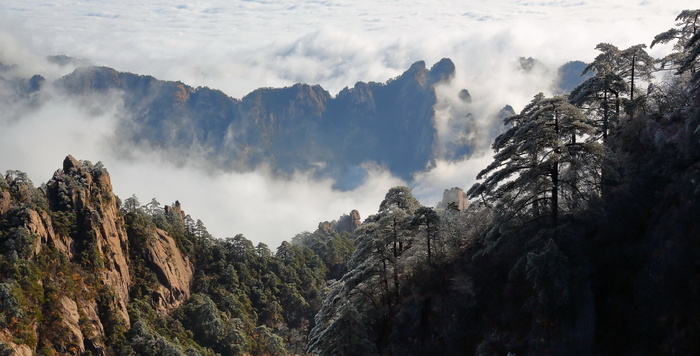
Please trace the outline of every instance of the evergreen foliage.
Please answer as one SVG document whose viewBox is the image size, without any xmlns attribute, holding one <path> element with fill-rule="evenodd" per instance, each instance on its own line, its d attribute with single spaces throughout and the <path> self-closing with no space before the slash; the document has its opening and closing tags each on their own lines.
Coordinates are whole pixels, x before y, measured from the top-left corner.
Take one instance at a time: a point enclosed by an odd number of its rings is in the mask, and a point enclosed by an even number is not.
<svg viewBox="0 0 700 356">
<path fill-rule="evenodd" d="M 683 10 L 676 18 L 677 23 L 675 27 L 655 36 L 650 47 L 652 47 L 657 44 L 663 44 L 675 41 L 672 52 L 665 57 L 659 60 L 661 68 L 671 67 L 675 69 L 679 72 L 683 72 L 691 67 L 697 68 L 696 59 L 697 53 L 693 54 L 693 45 L 691 42 L 700 28 L 700 10 Z"/>
<path fill-rule="evenodd" d="M 327 271 L 326 280 L 336 280 L 341 278 L 347 271 L 347 263 L 351 255 L 355 248 L 355 242 L 351 234 L 347 232 L 325 231 L 319 229 L 313 233 L 305 232 L 298 234 L 292 238 L 291 243 L 295 245 L 299 245 L 311 249 L 314 253 L 320 257 Z"/>
<path fill-rule="evenodd" d="M 176 325 L 179 348 L 185 350 L 197 346 L 197 352 L 232 355 L 253 353 L 258 354 L 288 354 L 287 347 L 302 350 L 307 338 L 298 336 L 299 330 L 303 335 L 313 320 L 313 315 L 319 306 L 326 273 L 325 264 L 311 249 L 284 242 L 274 255 L 264 243 L 256 246 L 242 235 L 224 239 L 216 239 L 209 235 L 201 221 L 191 224 L 192 219 L 178 219 L 161 209 L 152 201 L 149 207 L 139 207 L 132 204 L 137 198 L 133 197 L 125 206 L 124 212 L 132 253 L 131 267 L 134 278 L 131 294 L 132 298 L 141 300 L 139 309 L 132 318 L 146 323 L 152 334 L 170 340 L 172 324 Z M 162 228 L 175 238 L 182 252 L 188 252 L 195 265 L 195 277 L 192 288 L 195 294 L 172 314 L 172 320 L 164 320 L 155 313 L 155 303 L 150 293 L 158 283 L 157 276 L 148 266 L 146 250 L 151 228 Z M 163 322 L 171 326 L 156 327 Z"/>
<path fill-rule="evenodd" d="M 475 185 L 467 192 L 471 198 L 481 197 L 491 204 L 496 204 L 496 209 L 502 216 L 504 226 L 508 222 L 519 224 L 544 216 L 549 216 L 553 227 L 557 225 L 560 211 L 571 213 L 584 209 L 595 199 L 599 191 L 601 166 L 605 151 L 600 143 L 591 137 L 595 131 L 591 120 L 563 97 L 546 98 L 540 93 L 517 115 L 506 118 L 504 123 L 511 128 L 496 138 L 493 147 L 496 152 L 493 162 L 476 176 L 484 181 Z"/>
</svg>

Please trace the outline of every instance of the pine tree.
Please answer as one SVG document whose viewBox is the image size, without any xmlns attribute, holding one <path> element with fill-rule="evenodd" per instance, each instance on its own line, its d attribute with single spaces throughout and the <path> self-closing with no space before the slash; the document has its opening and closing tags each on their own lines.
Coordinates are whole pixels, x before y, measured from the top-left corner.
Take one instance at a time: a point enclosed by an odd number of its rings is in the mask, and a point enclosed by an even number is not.
<svg viewBox="0 0 700 356">
<path fill-rule="evenodd" d="M 308 350 L 323 355 L 344 355 L 377 354 L 376 347 L 369 339 L 367 333 L 374 338 L 382 338 L 381 334 L 386 332 L 386 324 L 396 313 L 401 291 L 400 262 L 402 254 L 409 249 L 415 232 L 411 224 L 415 213 L 421 206 L 407 187 L 394 187 L 389 190 L 381 204 L 378 214 L 370 216 L 353 234 L 357 247 L 348 262 L 348 272 L 337 282 L 332 285 L 316 318 L 316 326 L 310 331 Z"/>
<path fill-rule="evenodd" d="M 661 68 L 665 68 L 669 67 L 680 72 L 687 70 L 691 70 L 693 72 L 697 72 L 696 64 L 692 64 L 699 53 L 697 49 L 693 55 L 692 47 L 694 42 L 691 41 L 697 35 L 700 29 L 700 10 L 683 10 L 676 18 L 677 23 L 675 27 L 655 36 L 650 46 L 651 49 L 657 44 L 665 44 L 674 41 L 673 52 L 660 60 L 659 61 Z"/>
<path fill-rule="evenodd" d="M 621 51 L 619 56 L 621 64 L 620 70 L 618 74 L 623 77 L 629 78 L 630 86 L 630 101 L 634 104 L 635 86 L 635 79 L 639 79 L 649 81 L 652 79 L 652 75 L 655 69 L 655 60 L 645 51 L 646 45 L 644 44 L 638 44 Z"/>
<path fill-rule="evenodd" d="M 374 355 L 378 354 L 376 346 L 370 341 L 362 314 L 346 299 L 338 293 L 344 289 L 336 285 L 328 296 L 316 317 L 317 326 L 311 329 L 307 351 L 321 356 L 330 355 L 348 356 L 353 355 Z"/>
<path fill-rule="evenodd" d="M 595 48 L 601 52 L 584 70 L 582 74 L 593 72 L 594 76 L 577 87 L 572 93 L 572 102 L 584 103 L 597 93 L 603 92 L 604 110 L 608 109 L 608 92 L 615 96 L 616 115 L 620 114 L 620 97 L 624 95 L 628 97 L 626 102 L 628 107 L 627 112 L 632 116 L 637 107 L 641 107 L 644 101 L 634 83 L 639 80 L 650 81 L 655 70 L 655 60 L 645 51 L 646 45 L 642 44 L 635 45 L 623 50 L 609 43 L 600 43 Z M 605 126 L 609 122 L 607 114 L 604 120 Z M 607 127 L 602 132 L 607 136 Z M 628 94 L 624 89 L 625 84 Z M 635 101 L 635 94 L 638 95 Z"/>
<path fill-rule="evenodd" d="M 425 233 L 427 253 L 427 262 L 429 266 L 433 266 L 433 250 L 435 250 L 435 243 L 438 236 L 440 218 L 433 208 L 427 207 L 421 207 L 416 211 L 411 224 L 418 227 L 425 226 Z"/>
<path fill-rule="evenodd" d="M 662 68 L 668 66 L 676 70 L 675 84 L 672 88 L 680 88 L 679 93 L 673 93 L 666 89 L 664 96 L 674 95 L 671 102 L 680 103 L 685 107 L 697 106 L 700 101 L 700 62 L 698 58 L 700 54 L 700 9 L 697 10 L 683 10 L 676 18 L 677 23 L 675 27 L 656 36 L 651 45 L 675 41 L 673 52 L 661 60 Z M 700 115 L 697 109 L 692 109 L 692 113 L 688 117 L 688 126 L 695 134 L 700 133 Z M 680 96 L 681 100 L 675 99 Z"/>
<path fill-rule="evenodd" d="M 503 121 L 512 127 L 496 138 L 493 147 L 496 152 L 493 162 L 478 174 L 477 179 L 484 180 L 472 186 L 468 193 L 471 198 L 481 197 L 488 202 L 497 204 L 500 208 L 495 210 L 505 211 L 507 220 L 518 217 L 523 221 L 544 216 L 550 216 L 553 227 L 558 224 L 560 208 L 565 208 L 568 212 L 580 207 L 597 194 L 600 179 L 599 166 L 604 151 L 602 145 L 590 136 L 595 132 L 592 122 L 579 109 L 572 105 L 563 97 L 546 98 L 540 93 L 517 115 L 512 116 Z"/>
<path fill-rule="evenodd" d="M 602 138 L 603 142 L 607 141 L 608 134 L 613 123 L 617 122 L 620 114 L 620 94 L 625 93 L 628 89 L 626 82 L 617 74 L 610 72 L 603 74 L 594 76 L 588 79 L 576 87 L 569 95 L 569 101 L 573 104 L 581 108 L 593 120 L 596 127 L 597 134 Z"/>
</svg>

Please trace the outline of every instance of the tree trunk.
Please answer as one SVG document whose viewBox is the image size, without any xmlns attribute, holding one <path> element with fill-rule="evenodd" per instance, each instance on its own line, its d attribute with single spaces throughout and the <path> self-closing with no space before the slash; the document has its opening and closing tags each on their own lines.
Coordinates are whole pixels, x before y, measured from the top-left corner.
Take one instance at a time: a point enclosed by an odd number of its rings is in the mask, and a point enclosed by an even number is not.
<svg viewBox="0 0 700 356">
<path fill-rule="evenodd" d="M 395 258 L 397 258 L 399 253 L 399 248 L 397 248 L 398 241 L 397 224 L 397 220 L 395 216 L 393 219 L 392 231 L 393 229 L 393 253 Z"/>
<path fill-rule="evenodd" d="M 609 121 L 608 94 L 608 89 L 604 90 L 603 112 L 603 129 L 602 127 L 603 135 L 603 144 L 605 144 L 607 140 L 608 128 Z"/>
<path fill-rule="evenodd" d="M 630 102 L 634 100 L 634 84 L 635 72 L 635 68 L 636 54 L 634 54 L 632 58 L 631 78 L 630 98 Z"/>
<path fill-rule="evenodd" d="M 552 172 L 552 181 L 553 185 L 551 191 L 551 196 L 552 224 L 555 228 L 558 224 L 558 188 L 559 182 L 558 171 L 559 171 L 558 167 L 558 163 L 555 163 Z"/>
<path fill-rule="evenodd" d="M 394 264 L 393 275 L 395 291 L 395 296 L 397 296 L 397 298 L 400 294 L 400 288 L 398 276 L 398 263 L 396 263 Z"/>
<path fill-rule="evenodd" d="M 391 313 L 392 307 L 392 305 L 391 300 L 389 294 L 388 284 L 387 273 L 386 258 L 382 257 L 383 273 L 383 281 L 385 292 L 385 302 Z"/>
<path fill-rule="evenodd" d="M 427 257 L 429 266 L 432 266 L 431 253 L 431 245 L 430 226 L 429 217 L 426 217 L 426 224 L 427 248 L 427 252 L 428 256 Z"/>
<path fill-rule="evenodd" d="M 558 173 L 559 171 L 558 162 L 554 162 L 554 166 L 552 167 L 551 176 L 552 176 L 551 205 L 552 219 L 553 227 L 556 227 L 558 223 L 558 190 L 559 180 Z M 560 137 L 560 131 L 557 113 L 555 109 L 554 113 L 554 117 L 555 131 L 557 137 Z M 554 150 L 557 154 L 561 152 L 558 147 L 555 147 Z"/>
</svg>

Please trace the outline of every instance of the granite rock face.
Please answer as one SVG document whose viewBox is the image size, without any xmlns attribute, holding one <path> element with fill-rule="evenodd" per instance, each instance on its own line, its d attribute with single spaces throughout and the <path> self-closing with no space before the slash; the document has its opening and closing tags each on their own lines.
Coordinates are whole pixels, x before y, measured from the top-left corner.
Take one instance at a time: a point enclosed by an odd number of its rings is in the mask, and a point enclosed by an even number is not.
<svg viewBox="0 0 700 356">
<path fill-rule="evenodd" d="M 100 269 L 101 280 L 109 287 L 116 297 L 114 302 L 117 309 L 128 325 L 129 319 L 127 308 L 129 297 L 129 286 L 131 282 L 128 263 L 128 238 L 124 227 L 125 225 L 116 202 L 116 198 L 113 193 L 109 174 L 101 167 L 86 167 L 71 156 L 67 156 L 63 163 L 63 169 L 56 172 L 53 177 L 47 184 L 47 195 L 49 202 L 49 206 L 59 211 L 71 213 L 75 215 L 77 231 L 70 254 L 76 253 L 87 254 L 93 253 L 87 249 L 95 249 L 101 259 L 93 262 L 103 265 Z M 71 241 L 65 240 L 69 246 Z"/>
<path fill-rule="evenodd" d="M 336 225 L 335 229 L 339 231 L 343 231 L 351 233 L 355 231 L 361 224 L 361 220 L 359 212 L 356 210 L 352 210 L 349 215 L 343 215 L 338 221 Z"/>
<path fill-rule="evenodd" d="M 0 328 L 0 341 L 19 355 L 36 354 L 38 345 L 49 345 L 60 354 L 79 355 L 88 352 L 97 355 L 105 354 L 106 326 L 120 323 L 128 328 L 131 320 L 127 311 L 133 277 L 130 268 L 130 244 L 123 215 L 113 191 L 109 174 L 100 163 L 94 165 L 68 156 L 50 180 L 40 188 L 35 188 L 22 172 L 11 171 L 4 177 L 0 176 L 0 221 L 3 225 L 3 253 L 12 248 L 16 256 L 40 267 L 36 280 L 22 282 L 25 290 L 27 283 L 37 290 L 43 290 L 44 302 L 54 306 L 44 311 L 43 321 L 39 319 L 23 324 L 35 325 L 27 330 L 20 330 L 16 327 Z M 166 311 L 176 308 L 191 295 L 190 288 L 195 268 L 166 231 L 152 227 L 147 250 L 148 260 L 146 265 L 157 277 L 157 284 L 153 293 L 157 308 Z M 185 214 L 177 202 L 168 210 L 184 221 Z M 12 291 L 13 282 L 4 279 L 0 289 Z M 36 340 L 38 344 L 18 342 L 18 340 Z M 61 329 L 61 333 L 47 332 L 54 329 Z"/>
<path fill-rule="evenodd" d="M 152 230 L 152 236 L 149 240 L 148 251 L 148 263 L 150 267 L 155 273 L 160 283 L 155 292 L 157 300 L 157 307 L 161 310 L 171 310 L 182 304 L 186 300 L 191 296 L 190 287 L 194 274 L 194 267 L 187 257 L 179 250 L 173 238 L 168 235 L 166 231 L 156 228 Z"/>
</svg>

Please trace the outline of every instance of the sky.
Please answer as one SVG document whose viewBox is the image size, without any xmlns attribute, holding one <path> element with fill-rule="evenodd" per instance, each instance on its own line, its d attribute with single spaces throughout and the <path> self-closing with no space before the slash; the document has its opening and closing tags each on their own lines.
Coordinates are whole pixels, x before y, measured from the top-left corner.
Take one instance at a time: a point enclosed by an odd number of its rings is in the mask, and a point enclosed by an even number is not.
<svg viewBox="0 0 700 356">
<path fill-rule="evenodd" d="M 445 189 L 457 186 L 467 190 L 493 155 L 489 148 L 494 113 L 508 103 L 518 111 L 539 92 L 550 94 L 557 67 L 571 60 L 592 61 L 597 43 L 608 42 L 623 48 L 640 43 L 649 44 L 655 35 L 672 27 L 679 11 L 698 7 L 693 0 L 644 0 L 604 2 L 587 0 L 447 0 L 438 2 L 425 0 L 318 0 L 296 1 L 252 0 L 173 1 L 97 0 L 72 1 L 1 0 L 0 5 L 0 63 L 19 65 L 12 74 L 23 78 L 38 73 L 51 80 L 71 72 L 75 66 L 60 66 L 45 61 L 47 55 L 65 55 L 124 71 L 218 89 L 237 99 L 259 87 L 284 87 L 299 82 L 321 85 L 333 95 L 358 81 L 384 82 L 403 73 L 414 61 L 423 60 L 430 66 L 445 57 L 453 59 L 458 72 L 450 84 L 439 88 L 435 122 L 442 143 L 465 138 L 454 135 L 466 122 L 466 113 L 472 113 L 474 155 L 459 162 L 438 159 L 435 165 L 406 183 L 368 162 L 368 180 L 352 191 L 334 191 L 332 181 L 319 180 L 304 172 L 285 178 L 274 177 L 266 169 L 245 173 L 215 173 L 202 168 L 195 157 L 187 163 L 174 163 L 161 154 L 130 148 L 126 155 L 113 135 L 121 111 L 119 99 L 79 102 L 47 91 L 42 105 L 36 109 L 0 101 L 0 173 L 13 168 L 27 172 L 36 185 L 48 180 L 68 153 L 81 160 L 102 161 L 109 171 L 116 193 L 123 199 L 135 193 L 144 204 L 155 198 L 164 205 L 179 200 L 186 212 L 203 221 L 213 235 L 222 238 L 241 233 L 255 242 L 264 242 L 273 248 L 301 231 L 314 231 L 320 221 L 333 220 L 355 208 L 363 218 L 375 212 L 391 186 L 409 184 L 423 205 L 434 205 Z M 517 68 L 518 57 L 534 57 L 543 64 L 528 74 Z M 458 91 L 467 88 L 474 101 L 467 106 L 457 98 Z M 649 53 L 659 57 L 671 48 L 657 46 Z"/>
</svg>

